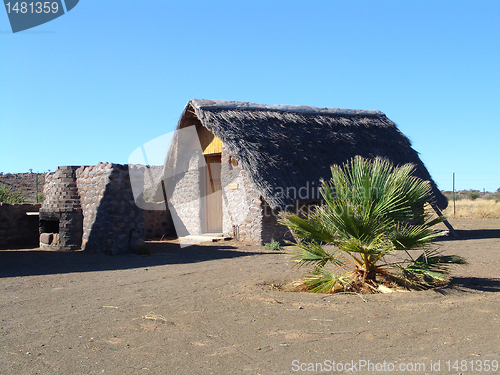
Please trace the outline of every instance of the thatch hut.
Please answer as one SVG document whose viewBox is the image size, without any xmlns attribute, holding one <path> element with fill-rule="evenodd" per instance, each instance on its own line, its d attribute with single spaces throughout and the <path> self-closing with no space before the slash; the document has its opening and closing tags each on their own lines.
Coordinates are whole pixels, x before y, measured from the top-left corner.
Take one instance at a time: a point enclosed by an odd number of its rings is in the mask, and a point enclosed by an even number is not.
<svg viewBox="0 0 500 375">
<path fill-rule="evenodd" d="M 277 224 L 276 213 L 282 210 L 296 209 L 301 204 L 317 203 L 320 199 L 318 190 L 319 180 L 331 178 L 330 165 L 341 164 L 358 154 L 366 158 L 384 157 L 397 164 L 412 163 L 416 166 L 415 175 L 431 182 L 434 201 L 437 207 L 444 209 L 447 205 L 447 200 L 440 192 L 408 139 L 400 132 L 395 123 L 390 120 L 381 111 L 373 111 L 277 105 L 265 105 L 243 102 L 193 99 L 188 102 L 178 124 L 176 136 L 171 146 L 167 159 L 164 180 L 164 196 L 168 196 L 168 204 L 177 223 L 176 228 L 179 235 L 218 232 L 261 243 L 286 236 L 286 228 Z"/>
</svg>

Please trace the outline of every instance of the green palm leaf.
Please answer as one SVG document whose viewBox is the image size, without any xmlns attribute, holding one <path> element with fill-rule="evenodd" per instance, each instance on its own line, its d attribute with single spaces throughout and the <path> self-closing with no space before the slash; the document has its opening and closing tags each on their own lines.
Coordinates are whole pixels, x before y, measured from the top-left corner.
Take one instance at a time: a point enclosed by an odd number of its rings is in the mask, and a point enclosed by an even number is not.
<svg viewBox="0 0 500 375">
<path fill-rule="evenodd" d="M 337 259 L 336 260 L 335 254 L 330 254 L 321 246 L 314 240 L 308 242 L 302 242 L 291 250 L 289 250 L 289 255 L 290 259 L 296 261 L 299 267 L 305 264 L 313 264 L 318 267 L 323 267 L 326 263 L 331 262 L 337 265 L 343 264 Z"/>
</svg>

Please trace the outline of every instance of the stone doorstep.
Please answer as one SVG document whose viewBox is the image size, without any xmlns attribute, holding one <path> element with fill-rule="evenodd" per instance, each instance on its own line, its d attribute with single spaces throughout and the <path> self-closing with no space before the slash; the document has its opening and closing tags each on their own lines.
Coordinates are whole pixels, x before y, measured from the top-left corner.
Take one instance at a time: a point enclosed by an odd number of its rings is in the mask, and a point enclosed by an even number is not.
<svg viewBox="0 0 500 375">
<path fill-rule="evenodd" d="M 185 245 L 190 244 L 196 244 L 204 242 L 216 242 L 224 240 L 228 240 L 232 238 L 230 237 L 225 236 L 221 233 L 208 233 L 204 234 L 190 235 L 179 238 L 180 243 Z"/>
</svg>

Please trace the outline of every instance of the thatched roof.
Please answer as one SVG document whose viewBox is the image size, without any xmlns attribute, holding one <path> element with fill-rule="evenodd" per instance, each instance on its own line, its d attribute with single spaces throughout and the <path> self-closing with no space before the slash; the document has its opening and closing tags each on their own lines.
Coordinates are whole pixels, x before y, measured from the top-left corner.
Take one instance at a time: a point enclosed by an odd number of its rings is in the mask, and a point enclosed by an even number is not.
<svg viewBox="0 0 500 375">
<path fill-rule="evenodd" d="M 396 164 L 412 163 L 416 166 L 415 175 L 431 182 L 435 201 L 442 210 L 447 206 L 447 200 L 440 192 L 408 139 L 399 130 L 395 124 L 379 111 L 370 111 L 300 106 L 265 105 L 243 102 L 192 99 L 187 105 L 179 122 L 181 128 L 184 119 L 194 112 L 202 125 L 219 137 L 230 153 L 238 159 L 242 167 L 260 191 L 263 198 L 274 208 L 283 207 L 291 203 L 293 197 L 277 194 L 277 188 L 282 191 L 290 187 L 300 188 L 315 181 L 316 187 L 320 178 L 327 179 L 331 178 L 330 165 L 341 164 L 357 155 L 367 158 L 384 157 Z"/>
</svg>

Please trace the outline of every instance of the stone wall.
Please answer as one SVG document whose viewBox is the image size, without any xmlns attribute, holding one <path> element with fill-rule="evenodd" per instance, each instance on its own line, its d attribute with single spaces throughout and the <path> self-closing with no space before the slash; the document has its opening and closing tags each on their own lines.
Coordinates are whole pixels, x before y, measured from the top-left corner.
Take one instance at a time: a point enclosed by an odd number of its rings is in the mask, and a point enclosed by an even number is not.
<svg viewBox="0 0 500 375">
<path fill-rule="evenodd" d="M 25 247 L 34 247 L 38 246 L 38 215 L 27 215 L 28 212 L 39 212 L 41 204 L 16 204 L 0 203 L 0 248 L 8 248 L 24 246 Z"/>
<path fill-rule="evenodd" d="M 68 167 L 58 167 L 54 173 L 47 174 L 44 192 L 46 198 L 43 204 L 0 204 L 0 247 L 35 246 L 39 245 L 41 249 L 60 250 L 70 250 L 81 249 L 89 251 L 101 251 L 113 254 L 130 252 L 144 243 L 144 239 L 156 239 L 176 235 L 170 212 L 164 208 L 164 203 L 149 203 L 144 211 L 135 205 L 127 166 L 108 163 L 100 163 L 96 166 Z M 26 215 L 26 212 L 40 212 L 41 220 L 38 215 Z"/>
<path fill-rule="evenodd" d="M 110 254 L 127 253 L 144 244 L 145 232 L 145 227 L 143 211 L 136 206 L 131 187 L 128 166 L 109 163 L 100 163 L 96 166 L 79 167 L 76 171 L 78 189 L 80 196 L 83 213 L 83 226 L 82 249 L 87 251 L 96 252 L 102 251 Z"/>
<path fill-rule="evenodd" d="M 66 166 L 57 167 L 55 172 L 46 176 L 45 182 L 44 193 L 45 199 L 41 207 L 39 219 L 40 235 L 40 248 L 51 250 L 76 250 L 80 248 L 82 240 L 82 225 L 83 217 L 77 185 L 75 172 L 78 167 Z"/>
<path fill-rule="evenodd" d="M 288 228 L 278 223 L 279 211 L 271 209 L 267 202 L 263 200 L 254 183 L 250 181 L 246 171 L 242 169 L 237 160 L 231 159 L 231 155 L 223 147 L 222 158 L 223 213 L 223 233 L 243 241 L 249 241 L 264 244 L 269 242 L 273 239 L 282 242 L 294 239 Z"/>
<path fill-rule="evenodd" d="M 166 209 L 164 202 L 154 203 L 149 202 L 145 204 L 145 208 L 143 212 L 145 225 L 145 240 L 154 240 L 176 236 L 176 233 L 170 211 Z"/>
<path fill-rule="evenodd" d="M 199 167 L 201 155 L 193 155 L 189 161 L 187 172 L 176 175 L 173 180 L 166 184 L 167 194 L 170 198 L 169 203 L 170 210 L 174 221 L 177 225 L 177 235 L 181 237 L 191 234 L 200 234 L 202 231 L 200 206 L 201 208 L 201 175 Z"/>
<path fill-rule="evenodd" d="M 223 233 L 243 241 L 262 242 L 262 200 L 255 186 L 248 177 L 246 172 L 240 166 L 234 158 L 232 163 L 231 154 L 223 147 L 221 160 L 222 164 L 221 179 L 223 190 Z"/>
<path fill-rule="evenodd" d="M 278 223 L 279 213 L 278 211 L 272 209 L 265 200 L 262 209 L 263 214 L 262 217 L 262 225 L 263 229 L 261 239 L 262 244 L 268 243 L 273 239 L 282 243 L 283 243 L 287 240 L 289 241 L 293 240 L 293 236 L 287 227 L 282 225 Z"/>
</svg>

